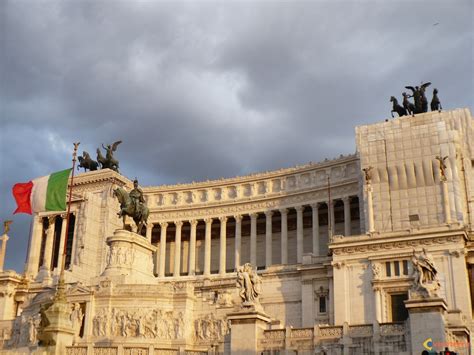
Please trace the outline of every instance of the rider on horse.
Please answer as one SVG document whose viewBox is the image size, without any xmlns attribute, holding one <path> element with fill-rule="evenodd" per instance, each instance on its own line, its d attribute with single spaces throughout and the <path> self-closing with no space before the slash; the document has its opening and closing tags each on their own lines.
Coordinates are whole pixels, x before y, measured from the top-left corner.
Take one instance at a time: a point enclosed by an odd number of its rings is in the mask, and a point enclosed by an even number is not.
<svg viewBox="0 0 474 355">
<path fill-rule="evenodd" d="M 138 186 L 138 181 L 136 178 L 133 183 L 134 183 L 134 188 L 130 191 L 129 196 L 132 199 L 134 207 L 135 215 L 141 214 L 142 210 L 141 206 L 145 203 L 145 198 L 144 200 L 143 192 Z"/>
</svg>

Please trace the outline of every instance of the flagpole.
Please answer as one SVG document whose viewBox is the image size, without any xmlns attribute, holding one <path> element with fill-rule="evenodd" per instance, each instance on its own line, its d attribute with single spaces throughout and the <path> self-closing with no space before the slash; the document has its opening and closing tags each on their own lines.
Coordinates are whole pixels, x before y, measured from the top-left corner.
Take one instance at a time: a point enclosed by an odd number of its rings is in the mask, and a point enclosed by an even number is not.
<svg viewBox="0 0 474 355">
<path fill-rule="evenodd" d="M 67 206 L 66 219 L 66 227 L 64 245 L 62 255 L 62 260 L 61 271 L 59 281 L 60 283 L 64 283 L 64 276 L 66 259 L 67 249 L 67 240 L 69 235 L 70 217 L 70 212 L 72 197 L 72 192 L 74 180 L 75 165 L 76 161 L 77 151 L 80 142 L 76 142 L 78 143 L 73 143 L 74 145 L 73 157 L 72 162 L 73 162 L 72 167 L 71 179 L 69 189 L 69 194 Z"/>
</svg>

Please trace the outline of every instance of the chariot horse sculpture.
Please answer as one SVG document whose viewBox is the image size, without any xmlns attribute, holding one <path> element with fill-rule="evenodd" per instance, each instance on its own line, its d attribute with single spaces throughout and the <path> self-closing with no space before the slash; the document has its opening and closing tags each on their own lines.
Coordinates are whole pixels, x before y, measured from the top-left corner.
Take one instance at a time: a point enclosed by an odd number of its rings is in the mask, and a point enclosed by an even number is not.
<svg viewBox="0 0 474 355">
<path fill-rule="evenodd" d="M 118 212 L 118 216 L 123 218 L 123 227 L 125 230 L 126 220 L 126 216 L 130 216 L 134 221 L 137 228 L 136 233 L 141 234 L 142 227 L 147 225 L 147 221 L 149 214 L 149 209 L 145 204 L 141 203 L 136 206 L 132 199 L 129 195 L 129 193 L 122 188 L 118 188 L 113 190 L 113 194 L 118 200 L 120 204 L 120 211 Z"/>
</svg>

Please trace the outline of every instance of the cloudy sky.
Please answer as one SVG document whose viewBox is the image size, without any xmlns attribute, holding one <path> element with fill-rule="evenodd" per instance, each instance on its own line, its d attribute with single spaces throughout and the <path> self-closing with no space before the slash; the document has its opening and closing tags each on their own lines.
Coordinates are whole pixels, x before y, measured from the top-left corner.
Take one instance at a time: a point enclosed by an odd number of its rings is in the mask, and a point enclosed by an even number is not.
<svg viewBox="0 0 474 355">
<path fill-rule="evenodd" d="M 123 174 L 130 178 L 137 176 L 143 185 L 156 185 L 233 176 L 291 166 L 355 152 L 354 126 L 383 120 L 390 117 L 390 95 L 400 96 L 404 86 L 429 81 L 437 88 L 444 108 L 474 107 L 473 76 L 473 1 L 462 1 L 298 1 L 184 2 L 118 1 L 0 1 L 0 219 L 13 219 L 5 267 L 22 271 L 26 254 L 31 216 L 11 214 L 15 207 L 11 192 L 11 185 L 69 167 L 73 141 L 81 141 L 80 151 L 94 152 L 100 144 L 123 140 L 116 153 Z"/>
</svg>

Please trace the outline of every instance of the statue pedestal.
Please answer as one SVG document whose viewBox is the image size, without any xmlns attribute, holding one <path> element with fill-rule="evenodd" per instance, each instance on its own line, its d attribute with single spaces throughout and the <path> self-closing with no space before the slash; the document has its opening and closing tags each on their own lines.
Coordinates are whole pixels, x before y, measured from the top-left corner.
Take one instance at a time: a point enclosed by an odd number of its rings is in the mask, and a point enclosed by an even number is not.
<svg viewBox="0 0 474 355">
<path fill-rule="evenodd" d="M 227 318 L 231 323 L 231 341 L 230 348 L 232 354 L 256 354 L 258 351 L 258 339 L 262 339 L 264 330 L 267 329 L 271 321 L 270 317 L 263 312 L 263 310 L 256 310 L 256 308 L 250 307 L 246 307 L 237 312 L 229 314 Z"/>
<path fill-rule="evenodd" d="M 104 271 L 101 275 L 101 278 L 107 278 L 115 282 L 125 284 L 150 283 L 156 281 L 153 271 L 153 254 L 157 249 L 145 238 L 135 233 L 120 229 L 115 231 L 113 236 L 107 238 L 106 242 L 109 247 L 107 257 L 107 265 Z"/>
<path fill-rule="evenodd" d="M 445 321 L 444 314 L 447 309 L 447 306 L 444 299 L 432 297 L 433 298 L 416 298 L 405 301 L 405 305 L 409 312 L 409 316 L 411 343 L 411 354 L 418 354 L 427 349 L 422 345 L 427 339 L 431 338 L 433 343 L 446 342 Z M 432 349 L 439 351 L 444 349 Z"/>
</svg>

